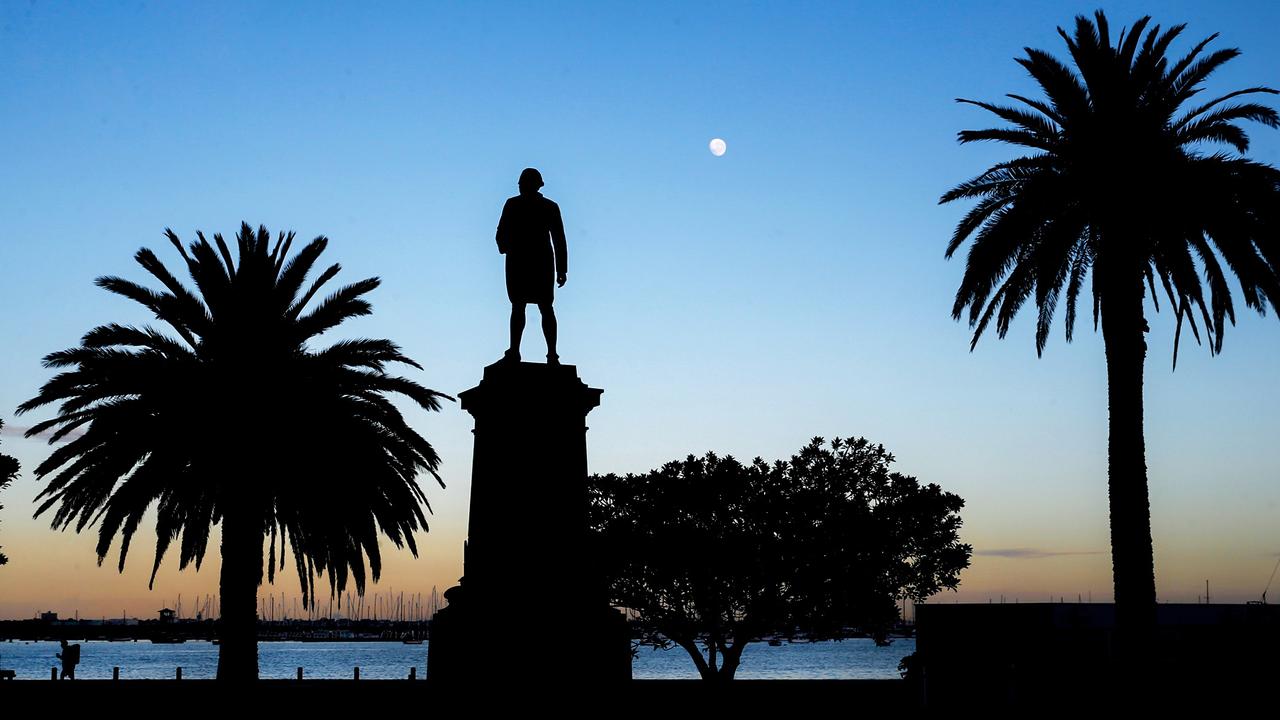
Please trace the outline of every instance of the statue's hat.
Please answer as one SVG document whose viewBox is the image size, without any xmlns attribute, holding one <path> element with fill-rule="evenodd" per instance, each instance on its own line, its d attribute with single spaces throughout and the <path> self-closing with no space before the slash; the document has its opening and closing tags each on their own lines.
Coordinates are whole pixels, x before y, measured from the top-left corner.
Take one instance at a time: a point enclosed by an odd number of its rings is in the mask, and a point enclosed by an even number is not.
<svg viewBox="0 0 1280 720">
<path fill-rule="evenodd" d="M 541 188 L 544 184 L 541 174 L 536 168 L 527 168 L 522 171 L 518 183 L 521 186 L 529 185 L 536 189 Z"/>
</svg>

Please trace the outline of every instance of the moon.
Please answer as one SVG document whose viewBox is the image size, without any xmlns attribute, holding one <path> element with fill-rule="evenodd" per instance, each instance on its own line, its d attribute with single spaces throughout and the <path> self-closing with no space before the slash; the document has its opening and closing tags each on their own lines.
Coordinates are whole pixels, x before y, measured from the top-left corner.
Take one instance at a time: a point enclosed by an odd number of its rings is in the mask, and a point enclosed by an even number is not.
<svg viewBox="0 0 1280 720">
<path fill-rule="evenodd" d="M 727 146 L 726 142 L 720 138 L 713 138 L 709 143 L 710 152 L 717 157 L 723 156 L 726 152 Z"/>
</svg>

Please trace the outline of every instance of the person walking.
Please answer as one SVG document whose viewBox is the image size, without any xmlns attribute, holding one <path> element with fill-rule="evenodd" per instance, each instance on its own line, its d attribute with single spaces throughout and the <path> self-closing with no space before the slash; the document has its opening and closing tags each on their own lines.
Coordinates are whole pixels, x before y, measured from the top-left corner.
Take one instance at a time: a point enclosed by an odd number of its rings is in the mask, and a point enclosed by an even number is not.
<svg viewBox="0 0 1280 720">
<path fill-rule="evenodd" d="M 62 663 L 62 670 L 60 679 L 67 680 L 65 679 L 75 680 L 75 668 L 80 660 L 80 644 L 68 644 L 66 639 L 60 640 L 61 652 L 56 653 L 56 657 L 60 658 Z"/>
</svg>

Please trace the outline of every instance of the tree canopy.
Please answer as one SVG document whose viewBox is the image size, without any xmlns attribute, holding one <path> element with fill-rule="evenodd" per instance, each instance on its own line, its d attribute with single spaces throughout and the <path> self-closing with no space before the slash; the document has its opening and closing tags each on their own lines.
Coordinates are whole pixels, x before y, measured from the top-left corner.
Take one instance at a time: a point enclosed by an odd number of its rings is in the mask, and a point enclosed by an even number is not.
<svg viewBox="0 0 1280 720">
<path fill-rule="evenodd" d="M 997 141 L 1027 154 L 997 163 L 945 193 L 939 202 L 978 201 L 956 226 L 945 252 L 948 258 L 969 242 L 966 270 L 951 311 L 957 320 L 967 316 L 975 345 L 992 320 L 1003 338 L 1019 310 L 1032 298 L 1037 311 L 1036 352 L 1044 351 L 1060 295 L 1066 290 L 1065 336 L 1072 339 L 1079 300 L 1092 270 L 1092 305 L 1095 328 L 1122 304 L 1117 298 L 1135 296 L 1138 308 L 1134 325 L 1144 325 L 1141 308 L 1144 285 L 1156 310 L 1163 294 L 1176 319 L 1178 336 L 1186 321 L 1198 342 L 1204 329 L 1210 352 L 1221 352 L 1226 323 L 1236 321 L 1230 274 L 1238 282 L 1245 305 L 1261 314 L 1280 301 L 1280 169 L 1244 157 L 1250 146 L 1245 121 L 1280 129 L 1280 112 L 1245 97 L 1279 92 L 1263 85 L 1236 89 L 1203 103 L 1206 79 L 1241 52 L 1236 48 L 1206 49 L 1219 36 L 1210 34 L 1179 59 L 1167 53 L 1186 25 L 1161 28 L 1145 16 L 1113 38 L 1105 13 L 1098 11 L 1093 19 L 1077 15 L 1073 35 L 1059 27 L 1075 69 L 1045 51 L 1026 47 L 1026 57 L 1016 59 L 1044 91 L 1041 100 L 1010 93 L 1017 107 L 958 98 L 995 115 L 1009 126 L 958 132 L 960 143 Z"/>
<path fill-rule="evenodd" d="M 882 447 L 863 438 L 824 440 L 815 438 L 790 459 L 769 464 L 758 458 L 747 464 L 713 453 L 671 462 L 643 474 L 593 475 L 590 481 L 592 529 L 598 534 L 612 602 L 632 612 L 645 644 L 684 647 L 705 679 L 732 679 L 746 644 L 774 635 L 803 635 L 810 639 L 842 638 L 859 629 L 881 638 L 898 618 L 897 599 L 923 600 L 944 588 L 955 589 L 972 549 L 959 541 L 961 497 L 889 469 L 895 458 Z"/>
<path fill-rule="evenodd" d="M 3 490 L 11 484 L 16 478 L 20 468 L 19 463 L 14 457 L 0 453 L 0 490 Z M 8 560 L 7 556 L 0 552 L 0 565 L 7 564 Z M 0 429 L 3 429 L 3 421 L 0 421 Z M 0 511 L 5 507 L 0 503 Z"/>
</svg>

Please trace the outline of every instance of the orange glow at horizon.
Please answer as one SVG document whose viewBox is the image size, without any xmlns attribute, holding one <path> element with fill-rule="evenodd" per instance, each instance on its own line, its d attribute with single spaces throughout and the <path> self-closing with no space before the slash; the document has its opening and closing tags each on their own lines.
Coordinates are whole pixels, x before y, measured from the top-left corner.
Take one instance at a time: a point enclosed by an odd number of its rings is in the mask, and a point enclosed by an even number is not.
<svg viewBox="0 0 1280 720">
<path fill-rule="evenodd" d="M 12 561 L 0 570 L 0 619 L 29 618 L 49 609 L 64 617 L 151 617 L 162 607 L 174 607 L 180 596 L 184 615 L 193 616 L 208 596 L 217 597 L 219 563 L 216 527 L 201 569 L 178 571 L 176 553 L 165 558 L 151 591 L 147 587 L 155 535 L 144 528 L 140 530 L 123 573 L 118 573 L 116 547 L 100 567 L 95 561 L 93 533 L 53 532 L 40 521 L 17 522 L 7 507 L 3 524 L 3 544 Z M 971 566 L 962 573 L 959 592 L 942 591 L 931 602 L 1044 602 L 1048 600 L 1109 602 L 1111 598 L 1111 559 L 1104 546 L 1090 549 L 1044 550 L 1024 546 L 999 548 L 989 542 L 977 542 L 971 531 L 965 539 L 976 546 Z M 1162 552 L 1157 544 L 1157 584 L 1162 602 L 1196 602 L 1204 592 L 1204 581 L 1209 578 L 1214 602 L 1240 602 L 1257 599 L 1277 556 L 1264 551 L 1226 559 L 1206 550 L 1196 555 L 1181 547 Z M 434 587 L 440 593 L 455 585 L 461 573 L 463 532 L 460 522 L 445 524 L 437 517 L 431 532 L 418 534 L 419 558 L 384 543 L 381 581 L 366 586 L 366 606 L 375 595 L 429 596 Z M 283 597 L 290 613 L 300 593 L 290 557 L 273 582 L 260 587 L 259 598 Z M 316 604 L 324 612 L 330 605 L 323 578 Z M 341 600 L 356 597 L 355 588 L 349 585 Z M 554 584 L 554 571 L 548 570 L 548 586 Z"/>
</svg>

